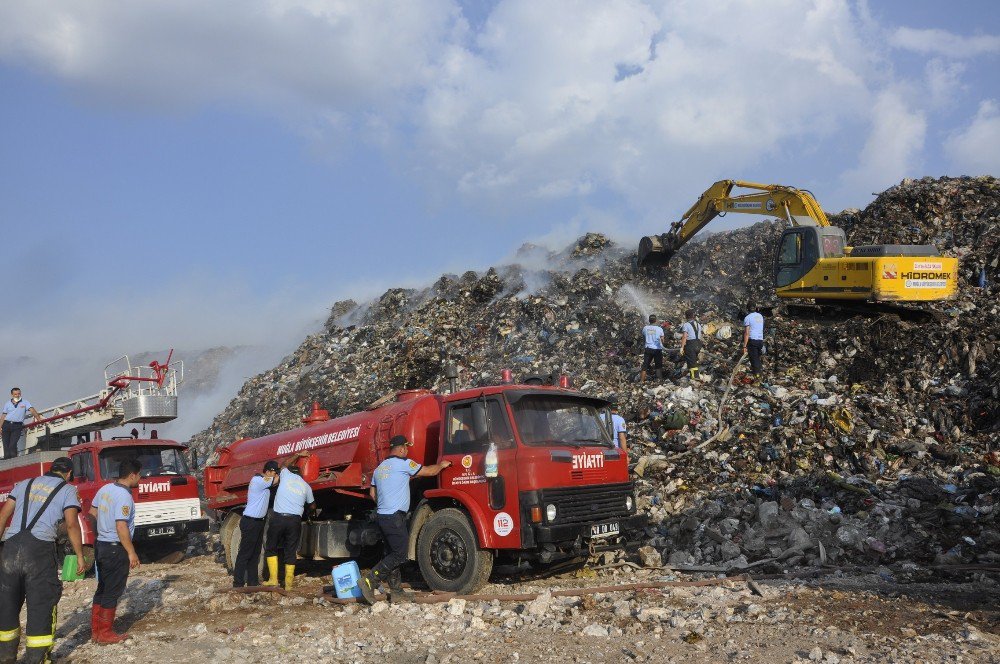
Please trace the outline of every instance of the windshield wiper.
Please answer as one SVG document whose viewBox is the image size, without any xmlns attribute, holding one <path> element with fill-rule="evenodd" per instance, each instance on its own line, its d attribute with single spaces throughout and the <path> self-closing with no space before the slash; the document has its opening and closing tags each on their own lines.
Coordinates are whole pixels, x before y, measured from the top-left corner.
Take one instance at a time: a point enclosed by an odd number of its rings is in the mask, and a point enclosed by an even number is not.
<svg viewBox="0 0 1000 664">
<path fill-rule="evenodd" d="M 554 444 L 561 445 L 565 445 L 573 447 L 578 449 L 583 446 L 573 441 L 568 441 L 551 438 L 549 439 L 536 440 L 528 444 L 535 445 L 550 445 Z"/>
<path fill-rule="evenodd" d="M 603 439 L 583 438 L 575 439 L 580 442 L 591 443 L 596 443 L 601 446 L 610 448 L 614 446 Z"/>
</svg>

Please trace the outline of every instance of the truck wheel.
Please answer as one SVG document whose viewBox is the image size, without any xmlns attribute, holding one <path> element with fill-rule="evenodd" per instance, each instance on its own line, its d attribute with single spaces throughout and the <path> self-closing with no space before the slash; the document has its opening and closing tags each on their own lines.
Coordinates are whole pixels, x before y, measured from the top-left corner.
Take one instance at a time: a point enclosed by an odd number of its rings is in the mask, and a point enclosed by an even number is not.
<svg viewBox="0 0 1000 664">
<path fill-rule="evenodd" d="M 424 579 L 432 589 L 466 594 L 475 592 L 487 582 L 493 566 L 493 556 L 491 551 L 480 549 L 475 532 L 467 516 L 459 509 L 449 508 L 434 512 L 422 527 L 418 536 L 416 551 L 418 564 Z"/>
<path fill-rule="evenodd" d="M 228 572 L 232 573 L 238 551 L 239 541 L 239 523 L 241 515 L 235 512 L 231 512 L 226 517 L 220 529 L 220 541 L 223 546 L 225 561 L 225 565 Z"/>
<path fill-rule="evenodd" d="M 234 568 L 242 537 L 241 529 L 239 528 L 240 514 L 234 513 L 229 515 L 220 532 L 224 548 L 226 565 L 227 571 L 232 575 Z M 263 581 L 264 579 L 265 559 L 262 546 L 261 554 L 258 558 L 258 578 Z M 235 525 L 227 531 L 226 527 L 229 523 L 231 517 Z"/>
</svg>

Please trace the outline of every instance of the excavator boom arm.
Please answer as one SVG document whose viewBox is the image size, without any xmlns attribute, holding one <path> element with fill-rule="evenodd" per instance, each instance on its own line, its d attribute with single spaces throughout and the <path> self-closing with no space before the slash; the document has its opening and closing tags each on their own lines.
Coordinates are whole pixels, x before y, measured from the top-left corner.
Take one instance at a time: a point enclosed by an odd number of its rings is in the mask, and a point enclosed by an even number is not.
<svg viewBox="0 0 1000 664">
<path fill-rule="evenodd" d="M 639 266 L 667 264 L 671 256 L 717 216 L 732 212 L 745 214 L 768 215 L 781 218 L 794 225 L 801 226 L 830 226 L 825 214 L 810 192 L 782 185 L 762 184 L 736 180 L 722 180 L 709 187 L 679 221 L 673 223 L 666 234 L 641 238 L 639 252 Z M 756 191 L 750 193 L 733 196 L 732 191 L 737 187 Z"/>
</svg>

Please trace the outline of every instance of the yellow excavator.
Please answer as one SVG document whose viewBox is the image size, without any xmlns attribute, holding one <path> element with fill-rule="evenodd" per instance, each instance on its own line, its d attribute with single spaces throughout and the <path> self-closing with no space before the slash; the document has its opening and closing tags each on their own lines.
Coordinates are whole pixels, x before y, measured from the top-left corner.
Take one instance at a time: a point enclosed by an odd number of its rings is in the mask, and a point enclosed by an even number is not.
<svg viewBox="0 0 1000 664">
<path fill-rule="evenodd" d="M 818 304 L 858 310 L 903 310 L 886 304 L 943 300 L 953 296 L 957 288 L 957 258 L 941 256 L 934 245 L 908 245 L 888 244 L 847 247 L 845 231 L 832 225 L 810 191 L 787 186 L 755 183 L 735 180 L 724 180 L 714 183 L 667 233 L 641 238 L 637 260 L 640 268 L 666 265 L 674 253 L 717 216 L 733 213 L 774 216 L 790 224 L 783 232 L 775 254 L 774 269 L 775 291 L 778 298 L 814 300 Z M 733 195 L 733 188 L 750 189 L 751 193 Z"/>
</svg>

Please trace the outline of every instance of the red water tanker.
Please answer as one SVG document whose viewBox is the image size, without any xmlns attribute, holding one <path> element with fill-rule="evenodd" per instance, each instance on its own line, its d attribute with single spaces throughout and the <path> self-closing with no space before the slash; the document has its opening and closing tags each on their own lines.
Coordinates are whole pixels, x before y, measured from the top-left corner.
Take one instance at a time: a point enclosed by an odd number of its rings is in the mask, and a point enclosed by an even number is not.
<svg viewBox="0 0 1000 664">
<path fill-rule="evenodd" d="M 628 480 L 627 458 L 617 449 L 605 423 L 611 421 L 607 402 L 564 387 L 530 384 L 502 384 L 443 395 L 425 390 L 402 391 L 380 406 L 329 421 L 317 404 L 301 428 L 219 446 L 217 462 L 205 470 L 204 484 L 209 506 L 222 516 L 221 536 L 230 566 L 239 544 L 239 515 L 245 504 L 248 481 L 270 459 L 279 459 L 307 449 L 313 453 L 302 473 L 313 488 L 319 513 L 304 526 L 298 555 L 308 558 L 355 558 L 380 542 L 380 533 L 370 517 L 374 507 L 368 493 L 372 471 L 388 455 L 388 440 L 399 433 L 413 442 L 409 457 L 424 465 L 447 459 L 453 464 L 438 476 L 412 481 L 410 559 L 415 561 L 431 589 L 470 592 L 486 582 L 496 559 L 544 565 L 628 544 L 646 522 L 637 512 L 633 484 Z M 487 478 L 485 458 L 492 443 L 497 449 L 498 473 Z"/>
</svg>

